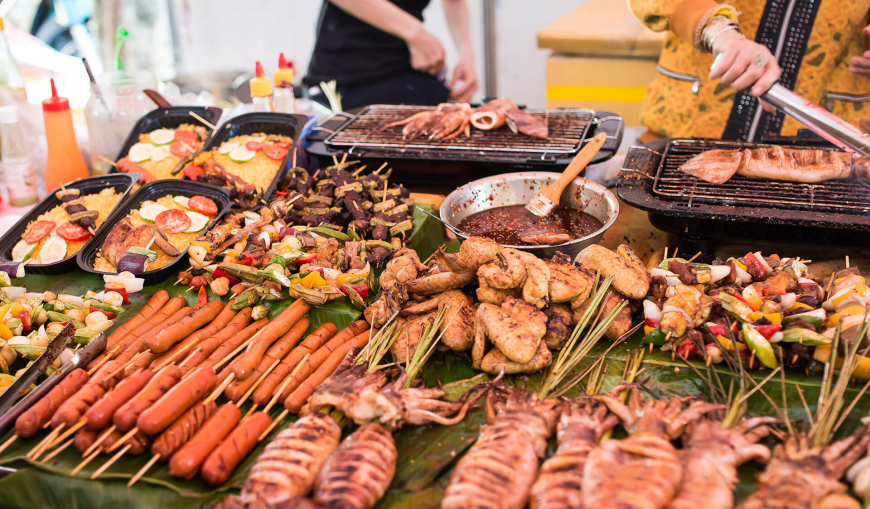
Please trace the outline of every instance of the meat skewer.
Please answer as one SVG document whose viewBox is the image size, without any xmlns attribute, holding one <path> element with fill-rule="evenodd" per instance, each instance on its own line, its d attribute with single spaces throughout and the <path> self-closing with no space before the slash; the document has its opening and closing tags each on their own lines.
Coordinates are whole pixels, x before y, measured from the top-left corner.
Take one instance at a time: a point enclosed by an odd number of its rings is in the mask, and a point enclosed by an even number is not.
<svg viewBox="0 0 870 509">
<path fill-rule="evenodd" d="M 870 176 L 866 170 L 867 166 L 862 164 L 852 164 L 857 160 L 851 153 L 820 149 L 790 149 L 779 146 L 750 149 L 716 149 L 703 152 L 693 157 L 681 166 L 680 170 L 708 182 L 715 184 L 725 183 L 735 174 L 752 178 L 810 183 L 814 183 L 836 179 L 853 179 L 866 180 Z"/>
</svg>

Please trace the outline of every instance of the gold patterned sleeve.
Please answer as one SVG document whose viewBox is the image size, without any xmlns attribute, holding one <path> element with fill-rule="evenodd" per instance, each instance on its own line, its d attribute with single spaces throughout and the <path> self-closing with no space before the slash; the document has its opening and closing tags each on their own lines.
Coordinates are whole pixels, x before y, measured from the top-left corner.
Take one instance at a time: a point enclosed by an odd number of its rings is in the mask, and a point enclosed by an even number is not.
<svg viewBox="0 0 870 509">
<path fill-rule="evenodd" d="M 709 19 L 715 16 L 723 16 L 738 22 L 738 13 L 734 7 L 711 0 L 628 0 L 631 9 L 635 16 L 653 31 L 672 31 L 679 37 L 697 48 L 700 38 L 700 32 Z"/>
</svg>

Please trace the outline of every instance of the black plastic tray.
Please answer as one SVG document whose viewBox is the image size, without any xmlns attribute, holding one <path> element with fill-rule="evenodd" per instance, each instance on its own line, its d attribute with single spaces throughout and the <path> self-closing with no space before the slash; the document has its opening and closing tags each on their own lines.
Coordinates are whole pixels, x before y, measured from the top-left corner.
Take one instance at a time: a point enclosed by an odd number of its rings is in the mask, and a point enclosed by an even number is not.
<svg viewBox="0 0 870 509">
<path fill-rule="evenodd" d="M 161 180 L 144 185 L 124 203 L 123 207 L 116 208 L 105 223 L 113 226 L 129 214 L 130 210 L 139 208 L 142 203 L 149 200 L 153 201 L 163 196 L 167 195 L 192 197 L 198 195 L 209 197 L 218 205 L 218 212 L 203 231 L 207 231 L 216 224 L 229 208 L 230 202 L 228 194 L 221 188 L 194 182 L 178 180 Z M 83 270 L 95 274 L 103 275 L 114 274 L 93 269 L 97 254 L 111 230 L 110 227 L 101 229 L 79 253 L 77 257 L 78 266 Z M 187 262 L 186 249 L 171 263 L 158 269 L 147 271 L 136 277 L 145 278 L 145 285 L 153 285 L 163 281 L 172 274 L 180 272 L 182 263 L 186 268 Z"/>
<path fill-rule="evenodd" d="M 97 176 L 66 183 L 63 187 L 78 189 L 84 194 L 94 194 L 109 186 L 122 195 L 109 217 L 119 208 L 123 206 L 128 196 L 129 191 L 141 174 L 114 174 Z M 36 205 L 9 230 L 0 239 L 0 258 L 8 261 L 12 260 L 12 249 L 21 239 L 29 223 L 36 220 L 38 216 L 52 209 L 62 203 L 55 195 L 59 188 L 50 193 L 40 202 Z M 75 259 L 77 255 L 71 255 L 66 258 L 53 264 L 36 264 L 28 263 L 26 267 L 26 273 L 52 275 L 65 273 L 75 268 L 76 264 Z M 97 230 L 96 235 L 105 230 L 104 225 L 108 222 L 107 218 Z M 85 250 L 95 237 L 93 235 L 86 243 L 79 252 Z"/>
<path fill-rule="evenodd" d="M 129 134 L 115 161 L 127 156 L 132 146 L 139 142 L 140 135 L 152 132 L 158 129 L 175 129 L 186 123 L 204 127 L 210 136 L 213 134 L 212 130 L 190 115 L 191 111 L 213 124 L 217 123 L 222 110 L 217 108 L 179 106 L 175 107 L 168 107 L 155 109 L 143 116 Z"/>
<path fill-rule="evenodd" d="M 292 154 L 295 149 L 302 131 L 308 118 L 304 115 L 267 112 L 255 112 L 240 115 L 231 119 L 219 127 L 206 144 L 205 149 L 210 150 L 218 147 L 224 142 L 236 136 L 249 135 L 256 133 L 263 133 L 267 135 L 282 135 L 291 138 L 293 142 L 279 169 L 262 198 L 267 201 L 275 190 L 278 183 L 287 171 L 288 162 L 292 160 Z"/>
</svg>

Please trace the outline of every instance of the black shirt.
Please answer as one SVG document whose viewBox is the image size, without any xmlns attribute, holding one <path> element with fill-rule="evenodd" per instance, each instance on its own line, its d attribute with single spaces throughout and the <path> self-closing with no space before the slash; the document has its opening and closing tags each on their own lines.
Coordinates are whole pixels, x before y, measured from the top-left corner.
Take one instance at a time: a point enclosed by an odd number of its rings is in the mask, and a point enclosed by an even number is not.
<svg viewBox="0 0 870 509">
<path fill-rule="evenodd" d="M 307 76 L 302 80 L 307 86 L 316 86 L 322 81 L 336 80 L 338 85 L 350 85 L 376 81 L 397 72 L 411 71 L 410 55 L 407 45 L 403 40 L 362 21 L 334 5 L 328 0 L 324 0 L 318 26 L 316 41 Z M 422 21 L 422 13 L 430 0 L 388 0 L 392 3 Z"/>
</svg>

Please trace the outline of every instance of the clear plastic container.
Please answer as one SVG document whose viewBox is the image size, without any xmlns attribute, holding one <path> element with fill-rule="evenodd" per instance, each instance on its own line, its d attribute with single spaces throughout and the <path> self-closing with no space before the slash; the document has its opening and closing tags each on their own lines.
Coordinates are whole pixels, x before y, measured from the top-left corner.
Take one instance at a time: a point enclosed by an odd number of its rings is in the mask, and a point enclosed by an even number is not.
<svg viewBox="0 0 870 509">
<path fill-rule="evenodd" d="M 97 76 L 97 84 L 91 84 L 91 94 L 85 109 L 85 116 L 88 127 L 91 164 L 91 174 L 96 175 L 108 173 L 112 166 L 96 157 L 102 156 L 110 160 L 114 159 L 124 142 L 128 133 L 132 130 L 140 118 L 155 108 L 154 103 L 143 93 L 144 89 L 156 89 L 157 83 L 153 74 L 146 71 L 114 71 Z"/>
<path fill-rule="evenodd" d="M 39 199 L 36 184 L 36 178 L 32 162 L 24 140 L 24 136 L 20 125 L 17 106 L 0 106 L 0 138 L 3 148 L 0 164 L 9 194 L 10 204 L 14 206 L 24 206 L 36 203 Z"/>
</svg>

